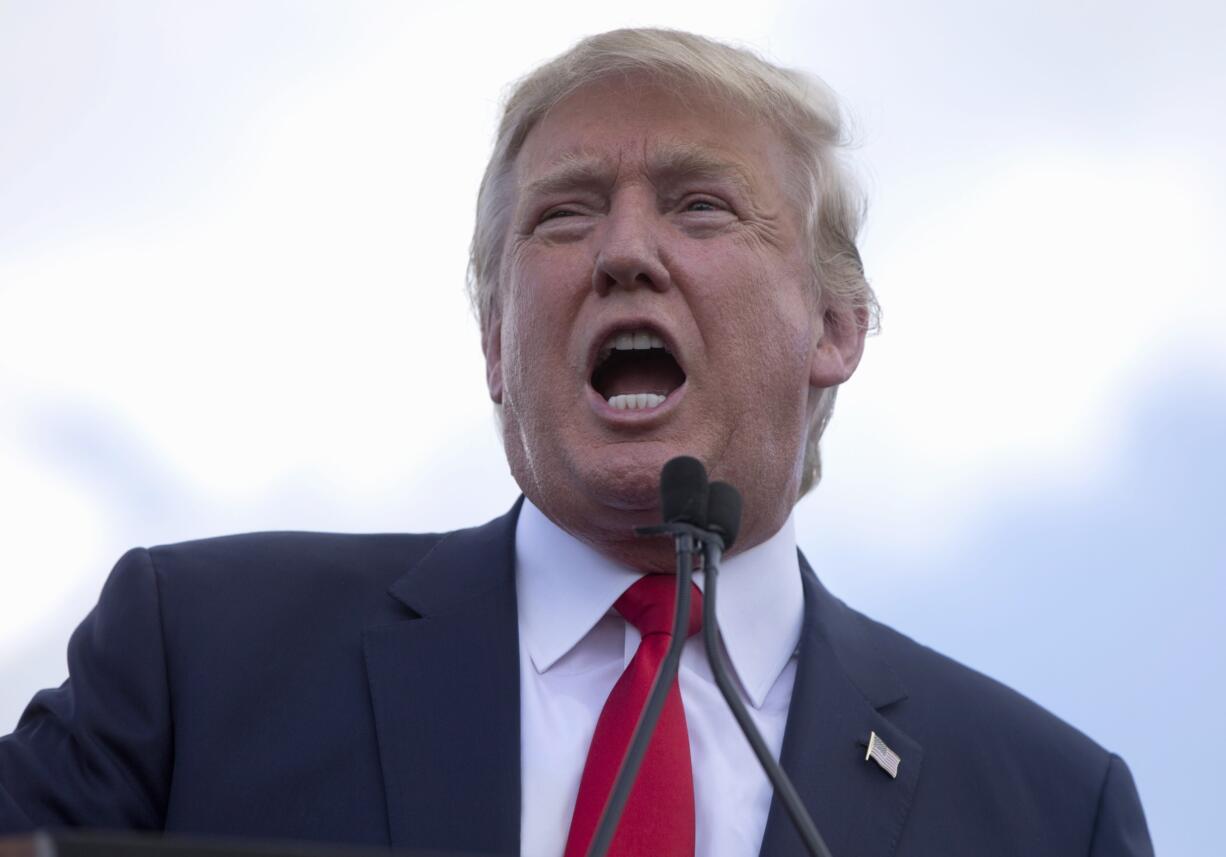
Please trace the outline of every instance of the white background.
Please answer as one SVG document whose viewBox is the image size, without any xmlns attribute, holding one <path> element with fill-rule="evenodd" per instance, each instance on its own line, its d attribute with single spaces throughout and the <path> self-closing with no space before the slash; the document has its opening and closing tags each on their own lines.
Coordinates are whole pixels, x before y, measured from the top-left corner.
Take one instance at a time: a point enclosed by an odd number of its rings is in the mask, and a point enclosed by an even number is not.
<svg viewBox="0 0 1226 857">
<path fill-rule="evenodd" d="M 477 334 L 461 292 L 476 189 L 505 85 L 585 34 L 623 25 L 678 26 L 740 43 L 823 76 L 850 104 L 859 142 L 854 158 L 872 200 L 862 254 L 886 312 L 857 377 L 845 387 L 825 446 L 826 480 L 797 510 L 801 544 L 830 588 L 864 611 L 1020 689 L 1125 757 L 1133 767 L 1161 854 L 1212 853 L 1221 790 L 1226 538 L 1222 533 L 1226 423 L 1226 202 L 1226 15 L 1218 3 L 1031 2 L 654 3 L 587 4 L 191 3 L 0 3 L 0 728 L 7 731 L 34 690 L 63 680 L 67 635 L 92 604 L 111 564 L 127 547 L 258 528 L 427 531 L 477 523 L 504 511 L 514 499 L 485 394 Z"/>
</svg>

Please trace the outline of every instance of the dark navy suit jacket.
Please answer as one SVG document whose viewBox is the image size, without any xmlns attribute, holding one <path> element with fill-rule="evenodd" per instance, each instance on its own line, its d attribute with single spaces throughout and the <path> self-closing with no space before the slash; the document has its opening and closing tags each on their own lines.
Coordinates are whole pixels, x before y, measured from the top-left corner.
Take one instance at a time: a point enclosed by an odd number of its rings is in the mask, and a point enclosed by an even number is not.
<svg viewBox="0 0 1226 857">
<path fill-rule="evenodd" d="M 191 834 L 346 842 L 518 854 L 520 814 L 519 661 L 513 563 L 515 511 L 482 527 L 440 535 L 255 534 L 131 551 L 119 561 L 95 608 L 74 634 L 69 649 L 70 680 L 35 697 L 13 734 L 0 739 L 0 832 L 69 826 L 152 829 Z M 1018 694 L 862 616 L 831 596 L 804 566 L 805 622 L 782 759 L 835 857 L 999 855 L 1140 855 L 1153 853 L 1133 781 L 1124 762 Z M 776 857 L 805 853 L 780 805 L 771 808 L 761 854 Z M 864 756 L 869 731 L 875 731 L 902 759 L 896 780 Z"/>
</svg>

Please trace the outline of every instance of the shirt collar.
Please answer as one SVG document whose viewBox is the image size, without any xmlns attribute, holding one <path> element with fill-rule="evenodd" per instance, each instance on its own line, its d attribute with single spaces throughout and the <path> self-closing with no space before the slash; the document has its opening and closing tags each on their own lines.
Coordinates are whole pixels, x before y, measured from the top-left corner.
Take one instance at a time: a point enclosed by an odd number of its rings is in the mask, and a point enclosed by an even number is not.
<svg viewBox="0 0 1226 857">
<path fill-rule="evenodd" d="M 517 521 L 515 548 L 518 609 L 524 639 L 534 668 L 540 673 L 546 672 L 592 630 L 619 596 L 643 574 L 616 563 L 554 524 L 526 498 Z M 803 593 L 791 514 L 779 531 L 766 541 L 721 563 L 718 617 L 729 659 L 754 708 L 760 706 L 798 646 L 803 618 Z M 695 583 L 704 584 L 699 574 Z"/>
<path fill-rule="evenodd" d="M 803 623 L 804 596 L 792 517 L 790 513 L 782 527 L 768 540 L 722 562 L 720 568 L 717 614 L 724 643 L 738 678 L 754 707 L 761 707 L 775 682 L 798 648 Z"/>
</svg>

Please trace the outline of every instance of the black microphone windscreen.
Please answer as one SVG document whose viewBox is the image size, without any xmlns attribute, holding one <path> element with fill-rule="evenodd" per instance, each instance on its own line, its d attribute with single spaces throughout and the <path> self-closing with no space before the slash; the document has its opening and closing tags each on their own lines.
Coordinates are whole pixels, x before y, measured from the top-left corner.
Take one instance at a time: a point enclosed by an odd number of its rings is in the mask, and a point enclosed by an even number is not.
<svg viewBox="0 0 1226 857">
<path fill-rule="evenodd" d="M 707 508 L 708 524 L 709 528 L 719 534 L 724 542 L 724 550 L 729 550 L 738 534 L 742 510 L 742 498 L 736 488 L 725 482 L 717 481 L 710 483 L 708 489 Z"/>
<path fill-rule="evenodd" d="M 704 465 L 694 457 L 680 456 L 668 461 L 662 469 L 660 487 L 662 517 L 665 522 L 685 522 L 704 527 L 707 519 L 707 475 Z"/>
</svg>

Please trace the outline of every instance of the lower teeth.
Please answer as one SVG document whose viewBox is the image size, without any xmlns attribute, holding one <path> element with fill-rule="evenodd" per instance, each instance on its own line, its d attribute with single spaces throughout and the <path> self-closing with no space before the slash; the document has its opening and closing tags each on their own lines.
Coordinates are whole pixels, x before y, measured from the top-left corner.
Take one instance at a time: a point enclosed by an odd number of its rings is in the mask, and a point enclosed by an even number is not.
<svg viewBox="0 0 1226 857">
<path fill-rule="evenodd" d="M 636 394 L 626 394 L 614 395 L 608 399 L 608 404 L 617 409 L 638 409 L 653 408 L 664 402 L 666 397 L 662 395 L 651 393 L 640 393 Z"/>
</svg>

